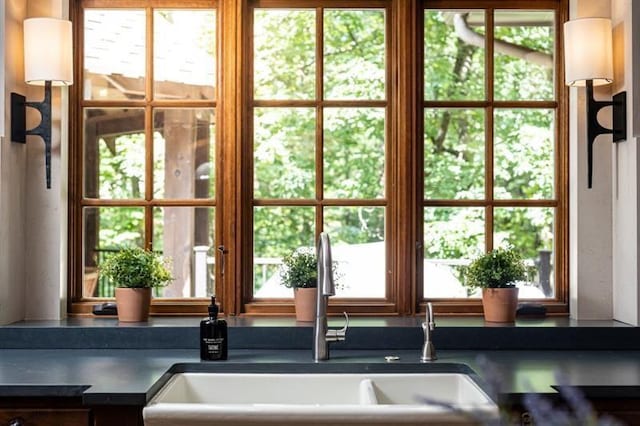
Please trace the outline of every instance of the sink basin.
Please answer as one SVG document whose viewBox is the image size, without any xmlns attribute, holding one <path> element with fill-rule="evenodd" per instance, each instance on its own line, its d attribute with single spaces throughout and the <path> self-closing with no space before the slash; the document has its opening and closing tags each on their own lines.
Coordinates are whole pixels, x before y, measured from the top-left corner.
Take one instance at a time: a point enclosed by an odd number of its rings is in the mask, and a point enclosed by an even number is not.
<svg viewBox="0 0 640 426">
<path fill-rule="evenodd" d="M 307 424 L 316 425 L 361 424 L 415 425 L 428 423 L 449 424 L 476 424 L 489 418 L 497 418 L 498 412 L 496 405 L 468 375 L 461 373 L 356 373 L 307 374 L 233 373 L 175 373 L 143 410 L 145 424 L 150 426 L 181 425 L 185 426 L 216 425 Z"/>
</svg>

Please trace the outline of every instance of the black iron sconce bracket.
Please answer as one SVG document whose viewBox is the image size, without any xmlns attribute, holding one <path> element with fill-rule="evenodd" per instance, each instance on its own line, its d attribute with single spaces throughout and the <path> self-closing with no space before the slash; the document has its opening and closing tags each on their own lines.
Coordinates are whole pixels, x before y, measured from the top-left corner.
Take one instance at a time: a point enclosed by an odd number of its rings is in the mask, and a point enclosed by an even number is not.
<svg viewBox="0 0 640 426">
<path fill-rule="evenodd" d="M 44 140 L 45 147 L 46 186 L 49 190 L 51 187 L 51 88 L 52 84 L 51 81 L 45 81 L 45 87 L 44 98 L 42 102 L 27 102 L 25 96 L 15 93 L 11 93 L 11 138 L 12 142 L 21 143 L 26 143 L 26 135 L 35 135 L 39 136 Z M 30 107 L 38 110 L 41 115 L 41 121 L 39 125 L 30 130 L 26 130 L 26 107 Z"/>
<path fill-rule="evenodd" d="M 588 188 L 592 188 L 593 156 L 593 145 L 597 136 L 603 134 L 612 134 L 614 143 L 625 141 L 627 137 L 626 100 L 626 91 L 621 92 L 613 96 L 612 101 L 595 101 L 593 93 L 593 80 L 586 80 L 587 96 L 587 109 L 588 129 L 587 127 L 588 139 L 587 151 L 588 157 Z M 612 112 L 613 124 L 612 129 L 608 129 L 600 125 L 597 119 L 597 115 L 600 110 L 608 106 L 612 106 Z"/>
</svg>

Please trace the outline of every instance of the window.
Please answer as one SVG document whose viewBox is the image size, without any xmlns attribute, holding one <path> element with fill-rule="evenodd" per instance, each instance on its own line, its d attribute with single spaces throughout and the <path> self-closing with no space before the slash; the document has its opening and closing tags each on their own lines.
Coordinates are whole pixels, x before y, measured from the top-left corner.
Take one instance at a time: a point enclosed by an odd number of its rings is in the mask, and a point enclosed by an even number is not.
<svg viewBox="0 0 640 426">
<path fill-rule="evenodd" d="M 372 2 L 365 8 L 303 7 L 304 1 L 287 8 L 264 7 L 269 3 L 262 2 L 251 12 L 253 33 L 252 66 L 252 131 L 247 140 L 253 140 L 253 225 L 254 299 L 293 297 L 291 290 L 280 285 L 278 270 L 281 258 L 292 251 L 306 247 L 313 248 L 319 231 L 326 230 L 332 238 L 333 257 L 340 277 L 336 297 L 384 299 L 386 295 L 386 231 L 388 175 L 387 171 L 388 119 L 389 110 L 387 53 L 388 25 L 386 3 Z"/>
<path fill-rule="evenodd" d="M 73 3 L 79 77 L 73 87 L 70 201 L 70 287 L 72 313 L 89 313 L 95 298 L 112 297 L 114 284 L 99 277 L 99 262 L 123 245 L 147 246 L 172 258 L 175 282 L 156 293 L 152 313 L 204 313 L 208 296 L 216 294 L 226 314 L 272 314 L 293 312 L 291 291 L 278 284 L 281 257 L 294 250 L 314 246 L 318 234 L 325 229 L 331 236 L 340 285 L 330 310 L 375 314 L 411 314 L 429 299 L 442 312 L 480 312 L 480 302 L 461 285 L 463 266 L 481 252 L 509 244 L 521 249 L 531 268 L 524 296 L 543 301 L 552 312 L 567 312 L 567 194 L 566 91 L 557 77 L 562 74 L 557 34 L 567 12 L 564 0 L 520 1 L 514 9 L 496 1 L 432 0 L 401 4 L 395 1 L 275 0 L 192 1 L 150 0 L 127 1 L 77 0 Z"/>
<path fill-rule="evenodd" d="M 454 9 L 456 2 L 427 2 L 424 11 L 424 99 L 423 166 L 424 174 L 423 215 L 424 255 L 422 296 L 426 299 L 463 299 L 480 296 L 460 285 L 464 266 L 480 253 L 499 247 L 512 246 L 520 250 L 529 268 L 528 282 L 519 284 L 521 298 L 551 300 L 559 296 L 555 280 L 563 274 L 561 254 L 565 249 L 563 194 L 565 186 L 562 182 L 563 138 L 558 121 L 563 116 L 559 99 L 564 91 L 558 78 L 556 31 L 559 11 L 542 2 L 530 2 L 518 10 L 499 8 Z"/>
<path fill-rule="evenodd" d="M 100 277 L 96 269 L 104 259 L 123 246 L 130 245 L 148 247 L 171 258 L 174 279 L 170 285 L 156 291 L 155 298 L 207 297 L 215 292 L 214 266 L 210 260 L 216 239 L 215 227 L 217 210 L 216 187 L 216 12 L 211 2 L 201 2 L 201 7 L 187 9 L 159 7 L 154 1 L 140 2 L 139 7 L 113 8 L 113 2 L 93 2 L 81 9 L 76 24 L 82 35 L 82 94 L 79 100 L 82 127 L 78 139 L 78 152 L 82 152 L 82 182 L 79 208 L 82 220 L 82 287 L 75 292 L 84 298 L 113 297 L 114 283 Z M 192 269 L 197 261 L 205 270 Z"/>
</svg>

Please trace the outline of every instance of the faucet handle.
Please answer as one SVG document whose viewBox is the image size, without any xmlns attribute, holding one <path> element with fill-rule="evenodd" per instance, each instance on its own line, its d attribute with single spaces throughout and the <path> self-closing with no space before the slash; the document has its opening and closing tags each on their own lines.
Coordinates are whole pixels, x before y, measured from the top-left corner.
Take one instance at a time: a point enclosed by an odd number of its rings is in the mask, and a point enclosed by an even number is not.
<svg viewBox="0 0 640 426">
<path fill-rule="evenodd" d="M 337 331 L 340 332 L 344 335 L 345 335 L 349 325 L 349 318 L 347 313 L 345 312 L 343 312 L 343 314 L 345 318 L 345 324 L 342 328 Z"/>
<path fill-rule="evenodd" d="M 349 322 L 349 318 L 346 312 L 342 312 L 345 318 L 345 325 L 340 329 L 331 329 L 327 330 L 326 337 L 327 341 L 342 341 L 346 340 L 346 333 L 348 329 Z"/>
</svg>

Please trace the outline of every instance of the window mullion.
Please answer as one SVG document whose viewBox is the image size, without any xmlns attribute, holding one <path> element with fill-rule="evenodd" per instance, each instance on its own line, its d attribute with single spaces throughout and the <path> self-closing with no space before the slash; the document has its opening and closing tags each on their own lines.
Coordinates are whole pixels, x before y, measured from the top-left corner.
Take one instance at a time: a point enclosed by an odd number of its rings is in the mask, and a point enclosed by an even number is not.
<svg viewBox="0 0 640 426">
<path fill-rule="evenodd" d="M 251 157 L 252 107 L 244 107 L 250 105 L 251 75 L 252 69 L 250 63 L 252 33 L 243 34 L 241 30 L 243 24 L 252 24 L 252 10 L 244 0 L 224 1 L 218 3 L 218 28 L 219 64 L 217 112 L 220 119 L 218 133 L 220 143 L 221 167 L 220 174 L 224 177 L 217 181 L 217 195 L 219 202 L 216 211 L 222 226 L 218 228 L 216 234 L 218 244 L 224 246 L 225 253 L 216 250 L 216 261 L 219 266 L 224 255 L 224 276 L 220 269 L 216 267 L 216 277 L 222 283 L 216 286 L 216 290 L 221 289 L 223 311 L 227 315 L 235 315 L 242 311 L 243 298 L 250 297 L 250 279 L 244 275 L 244 271 L 250 271 L 252 241 L 250 233 L 252 217 L 252 164 Z"/>
<path fill-rule="evenodd" d="M 387 169 L 387 210 L 389 261 L 389 267 L 392 272 L 389 281 L 387 298 L 396 303 L 398 312 L 402 314 L 412 314 L 419 310 L 419 302 L 422 298 L 422 291 L 418 289 L 416 283 L 421 282 L 422 271 L 416 268 L 416 260 L 422 256 L 422 251 L 416 243 L 422 238 L 421 223 L 423 195 L 423 186 L 420 182 L 422 162 L 419 152 L 422 138 L 423 96 L 421 67 L 422 49 L 422 27 L 419 23 L 422 9 L 418 0 L 393 3 L 390 23 L 386 28 L 394 38 L 386 45 L 389 52 L 388 66 L 387 115 L 390 119 L 387 150 L 390 154 Z M 413 56 L 407 52 L 417 52 Z"/>
<path fill-rule="evenodd" d="M 485 67 L 486 98 L 489 103 L 485 110 L 485 198 L 487 202 L 485 209 L 485 248 L 488 252 L 493 249 L 494 209 L 493 203 L 494 197 L 493 177 L 494 173 L 494 108 L 493 104 L 494 100 L 494 9 L 490 8 L 485 11 L 486 32 L 485 59 L 486 69 Z"/>
<path fill-rule="evenodd" d="M 324 93 L 324 11 L 323 7 L 317 7 L 316 10 L 316 101 L 316 146 L 315 161 L 316 179 L 315 183 L 316 199 L 317 205 L 315 211 L 315 218 L 316 240 L 324 228 L 324 208 L 320 202 L 324 199 Z"/>
<path fill-rule="evenodd" d="M 153 112 L 150 102 L 153 98 L 153 81 L 154 77 L 153 66 L 154 45 L 153 22 L 153 9 L 150 7 L 145 8 L 146 16 L 146 32 L 145 36 L 147 48 L 145 53 L 146 59 L 145 64 L 145 72 L 146 76 L 145 83 L 145 154 L 145 200 L 150 202 L 153 198 Z M 145 228 L 144 243 L 146 248 L 153 248 L 153 206 L 147 205 L 144 209 L 144 218 Z"/>
</svg>

